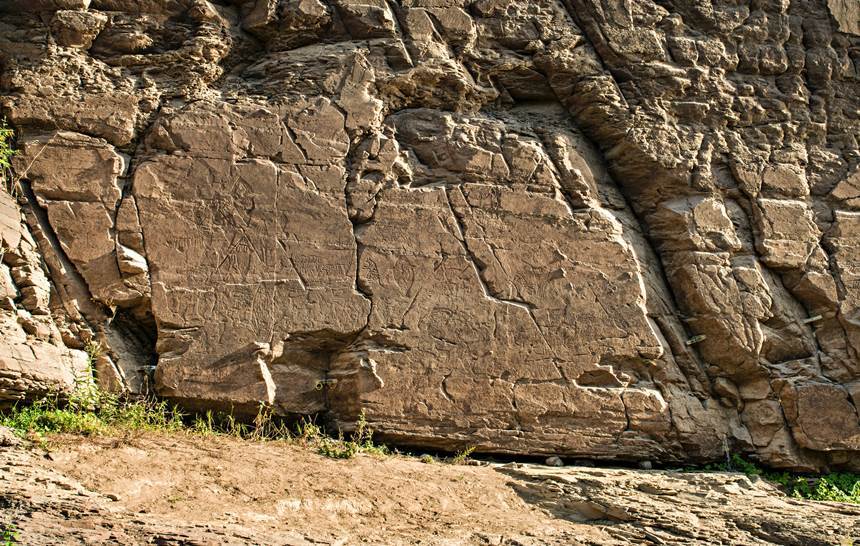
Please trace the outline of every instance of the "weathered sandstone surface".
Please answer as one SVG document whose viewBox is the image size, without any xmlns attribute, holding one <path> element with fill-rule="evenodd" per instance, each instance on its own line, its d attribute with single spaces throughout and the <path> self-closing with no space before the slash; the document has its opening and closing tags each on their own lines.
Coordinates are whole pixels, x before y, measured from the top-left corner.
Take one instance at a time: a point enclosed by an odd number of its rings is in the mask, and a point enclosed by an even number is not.
<svg viewBox="0 0 860 546">
<path fill-rule="evenodd" d="M 126 0 L 0 1 L 0 81 L 3 111 L 19 134 L 16 167 L 27 230 L 13 201 L 2 207 L 5 253 L 2 272 L 4 338 L 0 343 L 0 398 L 14 398 L 55 385 L 68 385 L 85 343 L 95 339 L 108 349 L 95 366 L 106 387 L 137 392 L 148 389 L 191 407 L 219 407 L 254 412 L 262 401 L 285 414 L 323 414 L 347 430 L 363 408 L 371 425 L 390 441 L 451 449 L 473 444 L 483 451 L 662 461 L 714 459 L 733 449 L 772 465 L 802 469 L 860 465 L 860 9 L 843 0 L 722 1 L 542 0 L 266 0 L 134 2 Z"/>
<path fill-rule="evenodd" d="M 382 459 L 363 455 L 347 461 L 329 459 L 301 447 L 277 442 L 249 442 L 226 437 L 141 434 L 122 437 L 51 437 L 52 449 L 46 456 L 35 449 L 4 447 L 0 428 L 0 527 L 14 522 L 22 545 L 244 545 L 313 546 L 337 544 L 531 546 L 711 545 L 716 544 L 826 546 L 849 544 L 860 539 L 860 505 L 793 500 L 760 478 L 725 472 L 711 473 L 581 467 L 550 468 L 538 465 L 485 463 L 478 465 L 424 464 L 413 458 L 393 456 Z"/>
</svg>

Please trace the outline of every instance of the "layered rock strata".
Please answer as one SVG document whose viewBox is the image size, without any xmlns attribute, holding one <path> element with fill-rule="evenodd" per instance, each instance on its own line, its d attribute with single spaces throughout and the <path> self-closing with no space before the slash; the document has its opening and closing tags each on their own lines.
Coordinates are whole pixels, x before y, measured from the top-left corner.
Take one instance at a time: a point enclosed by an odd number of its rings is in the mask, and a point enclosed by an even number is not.
<svg viewBox="0 0 860 546">
<path fill-rule="evenodd" d="M 129 2 L 122 0 L 3 2 L 0 55 L 3 112 L 19 133 L 16 166 L 29 226 L 45 239 L 39 246 L 55 289 L 55 320 L 92 334 L 108 348 L 99 373 L 114 389 L 147 389 L 190 406 L 254 411 L 263 402 L 286 414 L 323 414 L 348 429 L 361 410 L 387 440 L 450 449 L 473 445 L 484 451 L 666 461 L 713 459 L 735 449 L 775 466 L 803 469 L 860 465 L 860 321 L 860 181 L 857 10 L 843 1 L 722 2 L 548 0 L 408 1 L 297 0 Z"/>
</svg>

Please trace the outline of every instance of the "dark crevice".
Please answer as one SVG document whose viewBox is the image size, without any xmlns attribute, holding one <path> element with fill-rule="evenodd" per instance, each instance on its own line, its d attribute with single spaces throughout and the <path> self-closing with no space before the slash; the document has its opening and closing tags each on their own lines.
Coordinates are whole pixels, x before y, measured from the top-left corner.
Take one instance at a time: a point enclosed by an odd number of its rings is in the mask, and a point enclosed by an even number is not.
<svg viewBox="0 0 860 546">
<path fill-rule="evenodd" d="M 692 378 L 686 377 L 688 384 L 700 383 L 708 377 L 707 372 L 697 351 L 691 348 L 687 348 L 679 355 L 676 348 L 682 348 L 682 339 L 674 344 L 670 341 L 677 337 L 665 328 L 663 322 L 669 320 L 677 322 L 676 326 L 689 338 L 691 334 L 685 324 L 676 321 L 675 317 L 680 315 L 676 298 L 664 268 L 661 255 L 657 250 L 657 245 L 651 236 L 646 223 L 639 212 L 634 208 L 632 198 L 619 183 L 615 182 L 614 177 L 610 176 L 613 186 L 624 201 L 625 211 L 636 222 L 643 241 L 648 247 L 651 254 L 655 259 L 649 262 L 655 277 L 665 288 L 664 293 L 668 301 L 664 300 L 670 315 L 656 314 L 648 309 L 648 315 L 654 320 L 650 322 L 657 327 L 662 338 L 667 341 L 667 348 L 673 359 L 685 375 L 692 374 Z M 603 148 L 577 122 L 576 116 L 572 111 L 568 111 L 572 122 L 578 131 L 590 146 L 600 154 L 605 166 L 609 167 L 602 152 Z M 562 194 L 570 204 L 571 196 L 562 188 Z M 554 88 L 552 88 L 558 102 L 564 104 Z M 626 234 L 624 237 L 635 250 L 635 246 Z M 685 364 L 689 361 L 697 369 L 691 369 Z M 646 293 L 646 298 L 653 298 L 654 294 Z M 637 262 L 643 263 L 642 257 L 638 257 Z M 710 384 L 706 384 L 702 387 L 710 388 Z"/>
<path fill-rule="evenodd" d="M 140 208 L 134 192 L 133 182 L 138 167 L 145 159 L 145 140 L 157 125 L 162 115 L 165 102 L 163 97 L 145 127 L 137 133 L 127 152 L 128 160 L 121 197 L 117 206 L 117 212 L 124 201 L 131 200 L 140 237 L 141 255 L 146 263 L 149 295 L 136 305 L 118 310 L 114 318 L 108 324 L 118 346 L 123 346 L 127 362 L 123 362 L 122 355 L 119 355 L 119 366 L 123 371 L 128 386 L 143 393 L 149 392 L 154 389 L 153 373 L 158 364 L 157 342 L 158 338 L 158 325 L 153 311 L 151 298 L 153 279 L 146 246 L 147 240 L 140 214 Z M 117 215 L 114 215 L 114 230 L 116 227 Z M 115 234 L 114 241 L 119 245 L 119 239 Z M 115 250 L 118 260 L 120 254 Z"/>
<path fill-rule="evenodd" d="M 145 394 L 151 392 L 154 388 L 152 376 L 159 360 L 156 347 L 158 334 L 156 322 L 149 309 L 119 309 L 106 324 L 105 333 L 109 343 L 109 350 L 121 374 L 126 387 L 134 394 Z"/>
<path fill-rule="evenodd" d="M 395 34 L 403 45 L 404 50 L 407 56 L 407 60 L 411 66 L 415 66 L 413 59 L 417 54 L 413 44 L 411 43 L 407 45 L 406 40 L 408 36 L 406 32 L 403 29 L 404 25 L 403 24 L 401 11 L 395 0 L 385 0 L 393 16 L 395 25 Z"/>
<path fill-rule="evenodd" d="M 86 297 L 86 301 L 82 302 L 78 299 L 78 308 L 87 321 L 94 324 L 100 323 L 108 317 L 112 316 L 111 310 L 94 299 L 86 281 L 66 253 L 56 233 L 50 223 L 47 212 L 38 201 L 29 180 L 22 179 L 19 183 L 27 202 L 40 230 L 48 243 L 52 252 L 56 257 L 63 270 L 55 271 L 49 267 L 52 280 L 67 279 L 80 292 Z"/>
<path fill-rule="evenodd" d="M 114 370 L 123 380 L 125 386 L 135 392 L 143 392 L 149 383 L 148 374 L 155 366 L 155 340 L 156 334 L 155 323 L 148 305 L 115 311 L 94 298 L 85 279 L 64 250 L 58 236 L 51 225 L 46 211 L 39 202 L 28 180 L 21 180 L 21 187 L 35 221 L 62 269 L 56 270 L 47 262 L 52 282 L 56 284 L 62 282 L 74 288 L 75 294 L 69 294 L 83 318 L 96 331 L 96 340 L 102 343 L 112 362 Z"/>
</svg>

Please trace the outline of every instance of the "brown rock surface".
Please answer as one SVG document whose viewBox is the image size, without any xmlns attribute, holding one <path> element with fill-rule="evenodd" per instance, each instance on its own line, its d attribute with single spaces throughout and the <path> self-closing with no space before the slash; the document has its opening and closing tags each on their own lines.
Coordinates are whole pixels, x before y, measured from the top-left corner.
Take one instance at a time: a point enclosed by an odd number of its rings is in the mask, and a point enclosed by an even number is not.
<svg viewBox="0 0 860 546">
<path fill-rule="evenodd" d="M 380 459 L 364 455 L 347 461 L 328 459 L 301 447 L 277 442 L 249 442 L 230 438 L 143 434 L 123 437 L 52 437 L 53 449 L 46 458 L 20 447 L 0 447 L 0 524 L 16 523 L 21 544 L 244 544 L 293 545 L 363 543 L 384 544 L 543 545 L 724 544 L 839 545 L 860 539 L 860 507 L 848 504 L 802 501 L 788 498 L 763 480 L 735 473 L 670 472 L 567 466 L 562 468 L 518 464 L 475 466 L 422 463 L 413 458 L 393 456 Z"/>
<path fill-rule="evenodd" d="M 772 465 L 804 469 L 860 465 L 856 387 L 860 380 L 858 174 L 860 63 L 856 5 L 834 0 L 662 2 L 563 0 L 410 1 L 273 0 L 114 2 L 39 2 L 36 10 L 0 2 L 0 83 L 3 112 L 19 132 L 16 172 L 22 179 L 28 219 L 55 290 L 53 309 L 42 325 L 8 310 L 30 337 L 49 336 L 51 322 L 70 325 L 64 343 L 81 346 L 90 333 L 105 345 L 103 384 L 138 392 L 148 388 L 190 406 L 254 410 L 262 401 L 284 413 L 319 413 L 348 430 L 361 409 L 388 440 L 452 449 L 472 444 L 484 451 L 663 461 L 712 460 L 733 449 Z M 48 292 L 18 285 L 20 305 L 46 310 Z"/>
<path fill-rule="evenodd" d="M 82 379 L 87 368 L 87 355 L 82 351 L 67 348 L 55 321 L 51 319 L 51 285 L 43 269 L 36 244 L 26 227 L 20 209 L 10 194 L 0 190 L 0 406 L 8 406 L 17 401 L 54 392 L 67 393 L 74 389 L 77 380 Z"/>
</svg>

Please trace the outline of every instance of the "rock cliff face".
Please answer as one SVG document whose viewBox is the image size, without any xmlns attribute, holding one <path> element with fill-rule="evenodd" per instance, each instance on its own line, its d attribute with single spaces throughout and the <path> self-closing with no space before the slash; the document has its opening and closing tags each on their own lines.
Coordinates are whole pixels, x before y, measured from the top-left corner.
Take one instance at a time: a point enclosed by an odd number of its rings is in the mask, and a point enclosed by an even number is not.
<svg viewBox="0 0 860 546">
<path fill-rule="evenodd" d="M 15 191 L 29 230 L 23 229 L 13 200 L 4 199 L 3 318 L 0 377 L 21 377 L 0 385 L 0 398 L 68 383 L 86 342 L 94 338 L 108 348 L 95 366 L 103 385 L 135 392 L 148 389 L 192 407 L 227 407 L 252 412 L 263 401 L 285 414 L 323 413 L 348 430 L 361 409 L 388 441 L 445 448 L 475 445 L 485 451 L 656 461 L 709 460 L 735 449 L 784 468 L 860 467 L 860 10 L 842 0 L 603 0 L 182 0 L 147 2 L 123 0 L 5 0 L 0 28 L 2 110 L 18 132 Z"/>
</svg>

